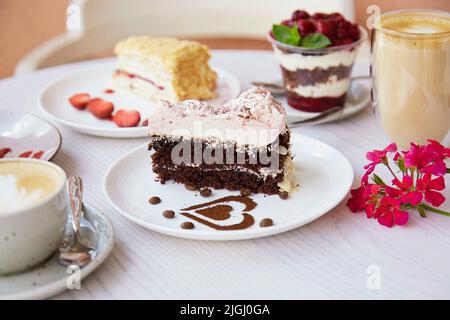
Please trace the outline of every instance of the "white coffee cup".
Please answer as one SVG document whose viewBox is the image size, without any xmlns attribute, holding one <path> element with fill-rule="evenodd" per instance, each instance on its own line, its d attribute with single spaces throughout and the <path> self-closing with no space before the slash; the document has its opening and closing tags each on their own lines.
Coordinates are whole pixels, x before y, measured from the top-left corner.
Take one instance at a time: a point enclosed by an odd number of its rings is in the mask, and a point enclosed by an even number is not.
<svg viewBox="0 0 450 320">
<path fill-rule="evenodd" d="M 51 256 L 58 247 L 64 234 L 67 220 L 67 200 L 65 184 L 67 178 L 63 169 L 52 163 L 35 159 L 1 159 L 0 164 L 0 274 L 8 274 L 27 270 L 41 263 Z"/>
</svg>

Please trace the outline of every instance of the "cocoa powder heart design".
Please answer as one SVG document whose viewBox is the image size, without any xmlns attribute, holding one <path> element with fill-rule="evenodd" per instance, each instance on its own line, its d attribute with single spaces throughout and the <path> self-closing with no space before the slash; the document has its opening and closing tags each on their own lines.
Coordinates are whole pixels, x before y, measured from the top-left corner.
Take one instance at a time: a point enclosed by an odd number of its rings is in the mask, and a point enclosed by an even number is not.
<svg viewBox="0 0 450 320">
<path fill-rule="evenodd" d="M 181 212 L 180 214 L 217 230 L 238 230 L 250 227 L 254 222 L 254 217 L 247 212 L 254 209 L 257 205 L 255 201 L 249 197 L 245 196 L 228 196 L 204 203 L 192 206 L 182 209 L 184 211 L 193 211 L 197 214 L 201 215 L 214 220 L 224 221 L 230 218 L 230 213 L 235 209 L 228 203 L 233 202 L 237 202 L 245 205 L 245 207 L 242 211 L 243 219 L 240 223 L 231 225 L 219 225 L 206 220 L 198 216 L 188 212 Z"/>
</svg>

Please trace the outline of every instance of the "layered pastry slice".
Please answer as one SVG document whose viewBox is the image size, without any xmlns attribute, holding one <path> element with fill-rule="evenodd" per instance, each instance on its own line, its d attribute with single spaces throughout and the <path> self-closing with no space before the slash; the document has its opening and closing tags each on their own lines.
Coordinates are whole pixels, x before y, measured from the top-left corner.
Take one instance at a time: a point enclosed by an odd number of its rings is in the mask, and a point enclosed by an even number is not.
<svg viewBox="0 0 450 320">
<path fill-rule="evenodd" d="M 152 168 L 162 184 L 170 180 L 197 188 L 210 187 L 218 189 L 225 188 L 231 190 L 248 189 L 255 193 L 276 194 L 282 191 L 291 191 L 293 187 L 293 166 L 290 148 L 290 133 L 286 126 L 285 112 L 281 104 L 273 99 L 269 91 L 258 87 L 253 87 L 225 105 L 215 106 L 196 100 L 188 100 L 178 103 L 162 102 L 149 119 L 149 130 L 150 138 L 149 149 L 153 150 L 152 159 Z"/>
<path fill-rule="evenodd" d="M 117 67 L 113 75 L 113 82 L 115 86 L 126 89 L 143 97 L 158 101 L 164 99 L 173 102 L 181 101 L 187 99 L 194 99 L 203 100 L 215 97 L 216 79 L 218 75 L 209 67 L 208 62 L 210 55 L 206 46 L 194 41 L 179 40 L 174 38 L 155 38 L 144 36 L 134 36 L 120 42 L 115 46 L 115 52 L 118 57 Z"/>
</svg>

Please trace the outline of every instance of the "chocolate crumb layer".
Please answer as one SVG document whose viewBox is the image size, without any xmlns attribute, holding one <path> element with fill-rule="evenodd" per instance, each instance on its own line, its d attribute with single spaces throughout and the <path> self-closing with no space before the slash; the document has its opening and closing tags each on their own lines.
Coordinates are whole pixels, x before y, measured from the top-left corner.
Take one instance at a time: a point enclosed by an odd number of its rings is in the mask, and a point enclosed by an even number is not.
<svg viewBox="0 0 450 320">
<path fill-rule="evenodd" d="M 158 176 L 160 183 L 170 180 L 184 184 L 187 189 L 194 191 L 200 188 L 207 188 L 237 190 L 244 188 L 248 189 L 254 193 L 276 194 L 280 191 L 278 185 L 284 178 L 283 167 L 286 159 L 291 156 L 285 151 L 289 150 L 290 144 L 289 142 L 290 138 L 289 130 L 279 136 L 279 145 L 285 148 L 280 148 L 283 152 L 279 154 L 279 164 L 278 169 L 274 175 L 263 177 L 259 174 L 262 168 L 269 167 L 270 164 L 257 163 L 233 164 L 211 164 L 201 163 L 196 166 L 190 166 L 183 163 L 176 165 L 172 162 L 171 155 L 172 150 L 181 140 L 165 137 L 153 136 L 149 148 L 155 151 L 152 156 L 152 169 Z M 207 142 L 202 142 L 203 151 L 207 146 Z M 244 150 L 247 158 L 250 152 L 249 150 Z M 237 159 L 237 151 L 234 149 L 234 158 Z M 197 140 L 191 140 L 192 143 Z"/>
<path fill-rule="evenodd" d="M 350 77 L 352 66 L 339 65 L 340 66 L 335 66 L 325 69 L 318 67 L 311 70 L 305 69 L 298 69 L 294 71 L 291 71 L 281 67 L 284 81 L 286 83 L 292 88 L 299 86 L 308 86 L 325 83 L 329 81 L 331 77 L 335 78 L 338 80 L 344 79 Z"/>
</svg>

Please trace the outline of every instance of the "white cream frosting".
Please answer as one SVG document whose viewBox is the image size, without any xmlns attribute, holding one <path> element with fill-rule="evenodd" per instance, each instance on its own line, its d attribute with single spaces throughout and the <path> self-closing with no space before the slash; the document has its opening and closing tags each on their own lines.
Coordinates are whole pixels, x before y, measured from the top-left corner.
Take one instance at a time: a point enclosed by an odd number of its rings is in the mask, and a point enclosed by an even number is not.
<svg viewBox="0 0 450 320">
<path fill-rule="evenodd" d="M 173 74 L 166 71 L 165 70 L 160 60 L 153 58 L 147 58 L 143 61 L 140 57 L 128 55 L 123 55 L 118 58 L 116 69 L 125 72 L 129 74 L 138 76 L 151 81 L 145 81 L 139 78 L 128 77 L 120 74 L 113 77 L 114 84 L 120 87 L 124 87 L 130 89 L 130 83 L 133 89 L 131 89 L 148 98 L 152 98 L 155 100 L 166 99 L 172 101 L 177 100 L 173 86 Z M 162 87 L 162 89 L 157 87 Z"/>
<path fill-rule="evenodd" d="M 268 90 L 258 87 L 254 87 L 244 92 L 237 98 L 221 106 L 215 106 L 196 100 L 187 100 L 174 105 L 164 100 L 149 118 L 149 135 L 154 135 L 202 139 L 216 139 L 220 141 L 231 141 L 239 145 L 251 145 L 259 147 L 264 147 L 275 141 L 279 135 L 286 131 L 286 117 L 285 110 L 279 102 L 275 101 Z"/>
<path fill-rule="evenodd" d="M 0 214 L 15 211 L 19 209 L 28 207 L 40 200 L 43 194 L 43 191 L 38 189 L 31 192 L 27 192 L 27 190 L 18 186 L 16 177 L 13 175 L 0 175 Z"/>
<path fill-rule="evenodd" d="M 337 97 L 343 95 L 349 89 L 350 83 L 350 78 L 347 78 L 339 80 L 336 79 L 336 76 L 331 76 L 329 81 L 325 83 L 320 83 L 313 85 L 306 86 L 288 87 L 289 90 L 294 92 L 299 95 L 305 97 L 319 98 L 320 97 Z"/>
<path fill-rule="evenodd" d="M 357 53 L 357 49 L 351 50 L 353 51 L 343 50 L 336 51 L 323 55 L 303 55 L 295 53 L 291 53 L 287 54 L 275 47 L 274 49 L 279 62 L 284 68 L 290 71 L 294 71 L 299 69 L 303 69 L 312 70 L 318 68 L 326 69 L 330 67 L 336 67 L 340 65 L 346 66 L 350 66 L 354 63 Z"/>
</svg>

